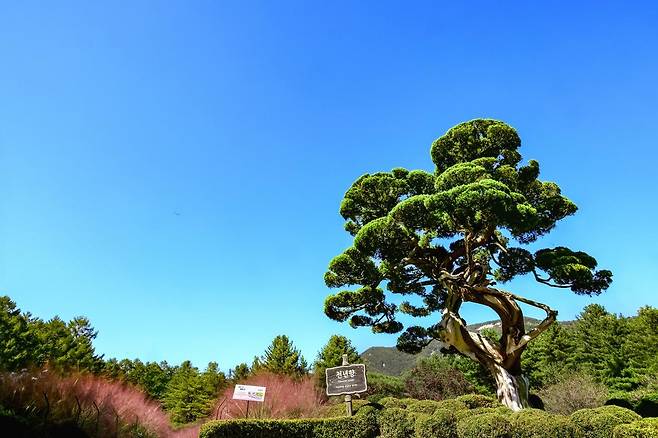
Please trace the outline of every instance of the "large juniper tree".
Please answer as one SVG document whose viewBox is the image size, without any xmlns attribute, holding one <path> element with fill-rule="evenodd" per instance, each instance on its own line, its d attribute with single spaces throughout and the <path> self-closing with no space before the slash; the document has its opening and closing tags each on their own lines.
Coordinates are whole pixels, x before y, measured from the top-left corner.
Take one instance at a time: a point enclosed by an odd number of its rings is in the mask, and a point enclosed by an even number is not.
<svg viewBox="0 0 658 438">
<path fill-rule="evenodd" d="M 479 119 L 456 125 L 431 145 L 431 156 L 435 166 L 434 173 L 401 169 L 360 176 L 347 191 L 340 207 L 347 231 L 354 236 L 353 245 L 331 261 L 324 280 L 329 287 L 360 286 L 352 290 L 345 290 L 326 298 L 325 313 L 332 319 L 349 322 L 353 327 L 370 326 L 374 332 L 397 333 L 405 329 L 395 316 L 401 312 L 431 323 L 409 327 L 398 337 L 398 349 L 415 353 L 434 339 L 441 341 L 447 349 L 477 360 L 491 372 L 496 381 L 500 401 L 516 411 L 527 406 L 528 382 L 521 370 L 521 355 L 527 344 L 550 326 L 558 313 L 548 306 L 500 289 L 496 286 L 522 274 L 531 274 L 539 282 L 552 287 L 569 289 L 577 294 L 598 294 L 609 286 L 612 276 L 609 270 L 596 270 L 597 261 L 587 254 L 562 247 L 541 249 L 533 253 L 523 247 L 551 231 L 557 222 L 577 210 L 576 205 L 562 194 L 557 184 L 539 180 L 539 164 L 533 160 L 521 166 L 520 138 L 514 129 L 499 120 Z M 497 343 L 469 330 L 459 312 L 464 302 L 482 304 L 496 312 L 502 322 L 502 335 Z M 546 311 L 546 318 L 534 329 L 526 331 L 520 302 Z M 409 296 L 408 300 L 397 306 L 387 299 L 389 293 Z"/>
</svg>

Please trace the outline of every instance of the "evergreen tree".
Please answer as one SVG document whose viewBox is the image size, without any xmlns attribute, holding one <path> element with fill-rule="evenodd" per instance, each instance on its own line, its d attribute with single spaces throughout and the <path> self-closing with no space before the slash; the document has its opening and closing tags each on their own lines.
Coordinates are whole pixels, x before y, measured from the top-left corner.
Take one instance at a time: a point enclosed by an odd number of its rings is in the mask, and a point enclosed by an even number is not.
<svg viewBox="0 0 658 438">
<path fill-rule="evenodd" d="M 208 415 L 213 403 L 215 393 L 210 391 L 200 374 L 197 368 L 192 366 L 191 361 L 185 361 L 176 370 L 168 384 L 163 399 L 163 403 L 165 408 L 169 413 L 173 422 L 177 424 L 183 424 L 195 421 Z"/>
<path fill-rule="evenodd" d="M 625 340 L 624 350 L 629 361 L 629 365 L 637 374 L 645 376 L 658 376 L 658 309 L 648 306 L 639 309 L 636 317 L 629 319 L 628 324 L 629 326 L 628 335 Z"/>
<path fill-rule="evenodd" d="M 293 344 L 286 335 L 279 335 L 274 338 L 271 344 L 266 350 L 263 356 L 258 360 L 258 364 L 255 368 L 265 370 L 277 374 L 281 374 L 293 376 L 300 376 L 308 373 L 307 364 L 300 351 L 295 348 Z"/>
<path fill-rule="evenodd" d="M 34 352 L 37 346 L 37 341 L 33 334 L 29 329 L 29 315 L 25 315 L 17 308 L 15 303 L 7 296 L 0 296 L 0 370 L 14 371 L 27 366 L 35 361 Z"/>
<path fill-rule="evenodd" d="M 227 382 L 226 377 L 224 373 L 220 371 L 217 362 L 210 362 L 204 371 L 201 375 L 201 380 L 202 380 L 208 394 L 216 395 L 220 390 L 226 386 Z"/>
<path fill-rule="evenodd" d="M 229 371 L 229 377 L 233 382 L 238 383 L 243 380 L 247 378 L 251 373 L 249 366 L 245 363 L 240 363 L 233 369 Z"/>
<path fill-rule="evenodd" d="M 359 354 L 353 346 L 348 338 L 338 335 L 332 335 L 326 345 L 321 349 L 313 366 L 313 372 L 316 379 L 316 383 L 319 387 L 324 389 L 326 386 L 325 369 L 342 365 L 343 354 L 348 354 L 348 363 L 359 363 L 361 360 Z"/>
<path fill-rule="evenodd" d="M 550 328 L 529 345 L 524 354 L 522 360 L 522 365 L 526 371 L 532 386 L 541 387 L 554 382 L 569 369 L 573 370 L 573 366 L 571 358 L 575 352 L 576 344 L 573 333 L 573 329 L 566 328 L 558 324 L 553 324 Z"/>
<path fill-rule="evenodd" d="M 325 314 L 334 320 L 347 321 L 354 327 L 370 326 L 374 333 L 400 333 L 404 328 L 398 317 L 399 312 L 419 319 L 398 337 L 398 348 L 409 353 L 418 352 L 432 340 L 439 340 L 450 349 L 480 362 L 496 380 L 498 398 L 514 411 L 528 406 L 528 380 L 521 367 L 521 356 L 526 347 L 555 321 L 558 312 L 546 305 L 501 289 L 497 285 L 527 274 L 543 285 L 569 290 L 577 294 L 596 295 L 607 289 L 612 281 L 612 272 L 597 269 L 598 263 L 591 255 L 562 246 L 531 251 L 526 247 L 551 231 L 559 221 L 576 212 L 577 206 L 563 194 L 557 184 L 539 179 L 539 163 L 533 159 L 524 165 L 519 150 L 522 142 L 514 128 L 497 120 L 477 119 L 456 125 L 432 144 L 430 154 L 435 167 L 433 171 L 399 169 L 360 176 L 346 192 L 340 207 L 346 229 L 353 237 L 353 245 L 332 260 L 325 275 L 325 285 L 334 288 L 351 287 L 328 297 L 325 302 Z M 466 302 L 490 307 L 501 320 L 502 336 L 493 343 L 470 331 L 459 312 Z M 530 330 L 526 330 L 521 304 L 533 306 L 545 312 L 547 318 Z M 390 298 L 394 293 L 415 298 L 398 304 Z"/>
</svg>

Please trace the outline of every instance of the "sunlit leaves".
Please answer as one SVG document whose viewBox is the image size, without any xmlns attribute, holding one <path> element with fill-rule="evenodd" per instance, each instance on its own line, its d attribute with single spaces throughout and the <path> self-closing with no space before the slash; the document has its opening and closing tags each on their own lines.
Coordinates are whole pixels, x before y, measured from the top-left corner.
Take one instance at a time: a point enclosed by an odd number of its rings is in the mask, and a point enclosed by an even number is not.
<svg viewBox="0 0 658 438">
<path fill-rule="evenodd" d="M 355 247 L 350 247 L 344 253 L 337 256 L 330 262 L 329 269 L 325 274 L 325 282 L 328 287 L 341 287 L 346 285 L 361 284 L 378 284 L 381 279 L 380 273 L 375 264 L 369 257 L 360 252 Z"/>
<path fill-rule="evenodd" d="M 521 157 L 517 151 L 521 142 L 519 137 L 514 129 L 502 122 L 489 119 L 479 119 L 463 123 L 451 128 L 448 132 L 433 143 L 431 149 L 432 160 L 436 166 L 437 173 L 441 173 L 455 164 L 469 162 L 482 157 L 492 157 L 497 159 L 500 164 L 506 164 L 515 165 L 519 162 Z"/>
<path fill-rule="evenodd" d="M 598 293 L 609 286 L 611 279 L 610 271 L 597 271 L 587 255 L 555 249 L 533 254 L 522 248 L 509 247 L 509 240 L 513 239 L 522 244 L 533 242 L 553 229 L 557 222 L 577 210 L 575 204 L 562 194 L 558 184 L 539 180 L 539 163 L 533 160 L 521 166 L 520 138 L 513 128 L 502 122 L 489 119 L 477 119 L 457 125 L 432 144 L 431 157 L 436 167 L 434 173 L 396 168 L 390 171 L 363 175 L 346 192 L 340 211 L 346 221 L 345 228 L 354 236 L 353 247 L 331 261 L 324 280 L 329 287 L 360 285 L 362 289 L 341 292 L 328 299 L 325 308 L 326 315 L 341 321 L 349 321 L 352 326 L 370 326 L 377 332 L 394 332 L 402 328 L 393 319 L 398 310 L 413 317 L 424 317 L 443 309 L 450 289 L 445 281 L 452 281 L 452 291 L 464 287 L 490 287 L 493 280 L 505 282 L 519 275 L 532 274 L 542 283 L 571 289 L 577 293 Z M 384 302 L 384 288 L 390 293 L 420 296 L 422 300 L 404 302 L 398 307 Z M 405 340 L 418 332 L 403 335 Z M 493 264 L 499 264 L 492 277 Z"/>
</svg>

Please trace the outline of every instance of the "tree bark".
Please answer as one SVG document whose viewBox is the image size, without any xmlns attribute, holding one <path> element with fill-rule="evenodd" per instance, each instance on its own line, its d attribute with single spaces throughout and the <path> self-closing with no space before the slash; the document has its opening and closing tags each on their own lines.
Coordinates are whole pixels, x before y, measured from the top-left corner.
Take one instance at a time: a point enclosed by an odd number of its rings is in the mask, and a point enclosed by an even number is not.
<svg viewBox="0 0 658 438">
<path fill-rule="evenodd" d="M 490 341 L 479 333 L 469 331 L 464 320 L 458 314 L 462 301 L 461 294 L 450 297 L 443 312 L 440 327 L 440 340 L 445 344 L 453 347 L 462 354 L 480 362 L 494 377 L 497 388 L 497 397 L 502 404 L 515 411 L 529 407 L 529 381 L 523 374 L 521 368 L 521 355 L 528 342 L 537 336 L 553 323 L 557 313 L 543 304 L 535 303 L 523 298 L 491 289 L 467 296 L 467 300 L 489 306 L 497 312 L 501 319 L 503 331 L 500 344 Z M 548 317 L 527 335 L 525 332 L 523 314 L 515 299 L 532 304 L 545 310 Z"/>
<path fill-rule="evenodd" d="M 529 407 L 528 399 L 529 393 L 529 383 L 527 377 L 522 374 L 515 375 L 508 370 L 494 362 L 492 362 L 486 365 L 489 370 L 492 374 L 496 382 L 497 388 L 497 397 L 500 402 L 514 411 L 518 411 L 525 408 Z"/>
</svg>

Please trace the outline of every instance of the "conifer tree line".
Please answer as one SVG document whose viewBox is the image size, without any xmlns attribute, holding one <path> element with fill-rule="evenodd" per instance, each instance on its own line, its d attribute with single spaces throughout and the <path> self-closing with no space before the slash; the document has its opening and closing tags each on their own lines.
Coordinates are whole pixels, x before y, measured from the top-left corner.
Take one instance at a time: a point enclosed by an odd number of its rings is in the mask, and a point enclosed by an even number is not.
<svg viewBox="0 0 658 438">
<path fill-rule="evenodd" d="M 222 390 L 255 374 L 265 372 L 303 378 L 312 375 L 320 394 L 324 392 L 324 372 L 326 368 L 341 365 L 343 354 L 347 354 L 350 363 L 361 363 L 358 352 L 346 337 L 335 335 L 324 345 L 310 366 L 288 336 L 280 334 L 251 365 L 242 362 L 224 374 L 216 362 L 211 362 L 202 370 L 187 361 L 175 366 L 166 362 L 144 362 L 138 359 L 105 359 L 94 350 L 93 341 L 98 334 L 87 318 L 79 317 L 67 322 L 57 317 L 44 321 L 20 310 L 10 298 L 0 296 L 0 372 L 20 372 L 25 369 L 46 367 L 60 373 L 89 372 L 139 387 L 151 398 L 160 402 L 175 423 L 182 424 L 193 422 L 208 415 Z M 658 383 L 658 309 L 648 306 L 640 308 L 635 316 L 627 317 L 609 312 L 600 305 L 594 304 L 586 307 L 573 322 L 554 324 L 525 351 L 522 361 L 534 388 L 547 387 L 576 372 L 587 375 L 606 388 L 612 397 L 616 391 L 635 391 Z M 460 355 L 433 355 L 420 358 L 414 368 L 402 376 L 387 376 L 369 373 L 369 398 L 374 401 L 385 396 L 412 397 L 422 399 L 444 399 L 471 392 L 495 394 L 495 383 L 488 372 L 477 362 Z M 483 336 L 494 338 L 500 335 L 492 331 L 482 331 Z"/>
</svg>

